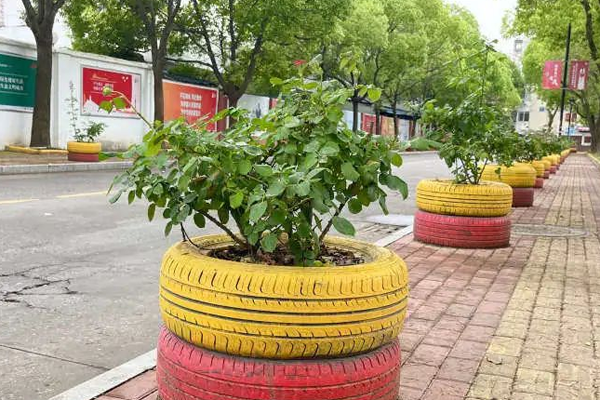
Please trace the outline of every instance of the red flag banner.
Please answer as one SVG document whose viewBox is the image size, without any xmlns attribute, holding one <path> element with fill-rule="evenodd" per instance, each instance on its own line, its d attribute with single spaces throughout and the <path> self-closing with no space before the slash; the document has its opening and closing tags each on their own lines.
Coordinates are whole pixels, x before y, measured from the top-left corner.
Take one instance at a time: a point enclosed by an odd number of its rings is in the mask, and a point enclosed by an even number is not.
<svg viewBox="0 0 600 400">
<path fill-rule="evenodd" d="M 575 60 L 571 62 L 569 74 L 569 89 L 576 90 L 586 90 L 589 74 L 589 61 L 581 61 Z"/>
<path fill-rule="evenodd" d="M 556 89 L 561 89 L 561 83 L 563 72 L 563 61 L 546 61 L 545 63 L 542 80 L 542 88 L 551 90 Z"/>
</svg>

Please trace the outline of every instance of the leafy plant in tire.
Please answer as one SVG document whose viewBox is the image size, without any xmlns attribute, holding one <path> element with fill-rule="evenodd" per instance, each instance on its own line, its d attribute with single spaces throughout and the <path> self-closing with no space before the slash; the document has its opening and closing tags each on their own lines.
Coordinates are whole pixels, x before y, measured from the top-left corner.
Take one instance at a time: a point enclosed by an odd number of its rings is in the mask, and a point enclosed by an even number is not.
<svg viewBox="0 0 600 400">
<path fill-rule="evenodd" d="M 474 93 L 456 107 L 447 104 L 438 108 L 433 100 L 424 105 L 423 122 L 428 125 L 428 135 L 438 141 L 442 142 L 439 148 L 439 155 L 451 170 L 456 183 L 479 184 L 483 170 L 488 163 L 493 162 L 508 166 L 512 165 L 511 148 L 511 139 L 505 134 L 505 130 L 507 116 L 500 110 L 492 106 L 482 104 L 480 95 Z"/>
<path fill-rule="evenodd" d="M 263 117 L 250 120 L 244 111 L 233 109 L 222 111 L 212 120 L 190 125 L 181 120 L 153 127 L 145 136 L 142 144 L 131 148 L 128 155 L 135 158 L 133 166 L 114 181 L 119 190 L 111 200 L 116 202 L 121 195 L 126 195 L 130 203 L 139 197 L 149 200 L 148 217 L 152 221 L 158 209 L 162 209 L 162 216 L 168 220 L 165 234 L 179 224 L 185 239 L 190 240 L 182 226 L 190 219 L 200 228 L 204 228 L 207 220 L 221 228 L 253 261 L 269 262 L 274 252 L 290 253 L 295 265 L 314 265 L 322 248 L 325 236 L 333 226 L 340 233 L 353 236 L 356 228 L 342 214 L 344 208 L 355 214 L 376 202 L 387 214 L 385 186 L 407 197 L 407 184 L 392 173 L 392 167 L 403 164 L 393 142 L 349 129 L 343 121 L 343 107 L 353 92 L 332 81 L 323 81 L 316 62 L 300 66 L 300 76 L 288 80 L 272 79 L 272 83 L 280 88 L 284 100 Z M 207 124 L 229 116 L 237 122 L 224 133 L 208 132 Z M 304 74 L 311 74 L 312 79 L 305 78 Z"/>
</svg>

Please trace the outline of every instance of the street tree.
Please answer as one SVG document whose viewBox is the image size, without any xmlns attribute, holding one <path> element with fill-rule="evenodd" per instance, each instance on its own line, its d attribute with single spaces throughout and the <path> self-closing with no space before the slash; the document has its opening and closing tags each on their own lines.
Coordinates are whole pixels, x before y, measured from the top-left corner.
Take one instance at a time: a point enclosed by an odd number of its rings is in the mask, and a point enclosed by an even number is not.
<svg viewBox="0 0 600 400">
<path fill-rule="evenodd" d="M 30 147 L 50 147 L 51 86 L 52 80 L 52 63 L 53 29 L 56 16 L 61 7 L 65 4 L 66 0 L 40 0 L 36 1 L 22 0 L 25 10 L 25 22 L 32 32 L 36 42 L 37 62 L 36 77 L 35 102 L 33 114 Z"/>
<path fill-rule="evenodd" d="M 279 61 L 286 58 L 286 45 L 295 42 L 313 42 L 328 34 L 339 14 L 344 12 L 349 0 L 333 0 L 325 2 L 314 0 L 191 0 L 186 8 L 185 15 L 177 29 L 185 36 L 198 57 L 189 61 L 211 69 L 223 92 L 228 97 L 230 106 L 235 107 L 242 95 L 246 93 L 257 73 L 268 71 L 278 76 L 265 64 L 279 55 Z M 295 60 L 289 58 L 285 66 L 291 66 Z M 284 68 L 286 73 L 290 68 Z M 312 55 L 306 54 L 307 59 Z"/>
<path fill-rule="evenodd" d="M 583 91 L 572 91 L 571 94 L 577 98 L 579 112 L 589 125 L 592 139 L 591 149 L 600 153 L 600 20 L 598 16 L 600 12 L 600 2 L 595 2 L 588 0 L 519 0 L 516 11 L 508 20 L 507 34 L 523 34 L 541 43 L 552 52 L 560 53 L 564 48 L 568 24 L 572 23 L 572 59 L 585 59 L 590 60 L 590 78 L 587 90 Z M 543 66 L 539 65 L 540 71 Z"/>
<path fill-rule="evenodd" d="M 176 19 L 181 9 L 182 0 L 127 0 L 123 1 L 107 0 L 78 0 L 71 3 L 64 11 L 68 23 L 72 30 L 74 39 L 74 47 L 79 50 L 132 59 L 139 59 L 138 54 L 149 50 L 151 55 L 154 85 L 154 121 L 163 121 L 164 117 L 163 75 L 169 48 L 169 40 L 173 32 Z"/>
</svg>

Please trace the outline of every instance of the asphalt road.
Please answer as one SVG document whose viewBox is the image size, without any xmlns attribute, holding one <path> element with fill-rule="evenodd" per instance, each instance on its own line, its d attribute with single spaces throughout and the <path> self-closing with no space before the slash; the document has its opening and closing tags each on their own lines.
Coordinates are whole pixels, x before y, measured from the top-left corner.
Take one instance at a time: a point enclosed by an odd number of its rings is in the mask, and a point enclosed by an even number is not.
<svg viewBox="0 0 600 400">
<path fill-rule="evenodd" d="M 170 244 L 180 239 L 176 233 L 167 238 L 162 235 L 164 223 L 159 220 L 149 223 L 146 218 L 146 206 L 140 202 L 129 206 L 124 201 L 111 206 L 104 194 L 115 172 L 84 172 L 55 174 L 0 176 L 0 378 L 0 400 L 44 400 L 152 349 L 155 343 L 160 322 L 157 307 L 157 279 L 161 256 Z M 381 220 L 381 211 L 373 206 L 359 216 L 351 216 L 359 230 L 359 237 L 365 240 L 376 241 L 387 233 L 372 221 L 403 225 L 406 216 L 414 213 L 414 189 L 419 179 L 448 176 L 448 170 L 435 154 L 412 154 L 405 157 L 405 162 L 397 174 L 408 182 L 411 192 L 410 198 L 404 202 L 398 194 L 389 196 L 389 209 L 396 217 Z M 209 226 L 203 233 L 217 232 L 216 228 Z"/>
</svg>

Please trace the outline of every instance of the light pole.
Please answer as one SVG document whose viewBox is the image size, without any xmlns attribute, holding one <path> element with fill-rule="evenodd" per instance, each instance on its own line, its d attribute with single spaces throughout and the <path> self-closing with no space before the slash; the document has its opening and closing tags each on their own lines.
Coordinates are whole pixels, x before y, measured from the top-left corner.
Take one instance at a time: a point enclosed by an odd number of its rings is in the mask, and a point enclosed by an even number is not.
<svg viewBox="0 0 600 400">
<path fill-rule="evenodd" d="M 569 101 L 569 119 L 567 135 L 569 136 L 571 135 L 571 131 L 573 116 L 573 109 L 575 101 L 573 98 L 570 98 Z"/>
</svg>

